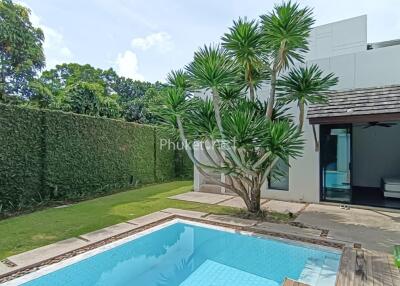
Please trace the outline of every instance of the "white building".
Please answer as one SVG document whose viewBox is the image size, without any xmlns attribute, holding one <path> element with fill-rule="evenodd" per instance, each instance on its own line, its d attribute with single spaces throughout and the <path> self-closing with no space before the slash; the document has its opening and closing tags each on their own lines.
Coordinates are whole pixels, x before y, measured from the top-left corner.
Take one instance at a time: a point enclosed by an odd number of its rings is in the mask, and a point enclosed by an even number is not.
<svg viewBox="0 0 400 286">
<path fill-rule="evenodd" d="M 367 16 L 361 16 L 316 27 L 312 31 L 310 38 L 310 51 L 306 58 L 306 64 L 316 64 L 326 72 L 332 72 L 339 77 L 339 82 L 335 89 L 339 92 L 332 96 L 328 106 L 315 106 L 310 109 L 309 118 L 315 129 L 320 145 L 319 152 L 315 149 L 313 129 L 309 122 L 305 123 L 304 132 L 306 143 L 302 157 L 292 161 L 287 180 L 267 183 L 262 192 L 262 197 L 285 200 L 311 202 L 330 201 L 400 208 L 400 178 L 400 157 L 400 40 L 375 43 L 367 43 Z M 195 171 L 194 178 L 194 189 L 199 192 L 207 182 L 202 176 Z M 297 113 L 297 109 L 293 107 L 293 113 Z M 277 190 L 277 186 L 283 190 Z"/>
</svg>

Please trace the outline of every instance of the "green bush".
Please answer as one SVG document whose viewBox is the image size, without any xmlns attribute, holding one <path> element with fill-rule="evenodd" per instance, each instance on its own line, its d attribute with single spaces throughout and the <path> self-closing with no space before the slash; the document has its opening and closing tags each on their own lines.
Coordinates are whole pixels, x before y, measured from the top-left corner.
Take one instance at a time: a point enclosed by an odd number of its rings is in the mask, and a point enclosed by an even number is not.
<svg viewBox="0 0 400 286">
<path fill-rule="evenodd" d="M 169 136 L 166 131 L 150 126 L 109 119 L 92 117 L 57 111 L 42 110 L 4 105 L 0 105 L 0 202 L 1 212 L 12 212 L 36 207 L 42 203 L 50 201 L 67 201 L 80 199 L 114 191 L 133 185 L 171 180 L 177 177 L 189 177 L 176 172 L 185 169 L 179 165 L 182 159 L 176 160 L 176 153 L 173 149 L 161 148 L 160 143 L 163 138 L 168 140 Z"/>
<path fill-rule="evenodd" d="M 0 214 L 3 210 L 12 209 L 21 209 L 41 201 L 40 186 L 44 180 L 43 171 L 43 155 L 44 146 L 42 130 L 42 116 L 36 111 L 9 106 L 0 105 L 0 209 Z"/>
</svg>

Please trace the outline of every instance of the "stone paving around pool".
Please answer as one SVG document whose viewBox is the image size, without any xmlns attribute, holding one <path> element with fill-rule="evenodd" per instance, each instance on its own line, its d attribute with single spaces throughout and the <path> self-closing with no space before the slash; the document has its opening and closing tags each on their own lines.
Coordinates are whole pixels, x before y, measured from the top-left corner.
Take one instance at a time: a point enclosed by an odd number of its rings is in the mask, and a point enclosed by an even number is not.
<svg viewBox="0 0 400 286">
<path fill-rule="evenodd" d="M 241 208 L 246 208 L 246 207 L 242 199 L 239 197 L 231 195 L 218 194 L 197 192 L 187 192 L 189 193 L 180 194 L 169 198 L 173 199 L 194 202 L 212 204 L 216 204 L 221 206 L 225 206 Z M 272 212 L 287 213 L 297 214 L 308 205 L 304 203 L 291 202 L 274 200 L 261 199 L 261 208 Z"/>
<path fill-rule="evenodd" d="M 311 229 L 325 230 L 328 238 L 339 241 L 346 242 L 359 243 L 371 250 L 392 253 L 394 245 L 400 245 L 400 213 L 396 212 L 373 210 L 357 208 L 353 207 L 348 210 L 342 209 L 336 205 L 311 204 L 262 199 L 260 208 L 270 211 L 282 213 L 286 213 L 290 212 L 296 215 L 295 223 L 308 227 L 306 228 L 296 228 L 301 232 L 307 233 Z M 189 192 L 184 194 L 171 197 L 173 199 L 212 204 L 241 208 L 245 208 L 245 204 L 238 196 L 195 192 Z M 285 231 L 284 225 L 280 224 L 281 231 Z"/>
</svg>

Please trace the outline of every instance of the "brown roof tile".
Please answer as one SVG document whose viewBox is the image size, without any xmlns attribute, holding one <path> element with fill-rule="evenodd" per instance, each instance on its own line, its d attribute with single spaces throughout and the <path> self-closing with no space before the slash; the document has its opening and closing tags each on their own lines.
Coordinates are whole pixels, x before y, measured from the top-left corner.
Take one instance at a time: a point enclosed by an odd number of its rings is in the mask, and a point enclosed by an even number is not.
<svg viewBox="0 0 400 286">
<path fill-rule="evenodd" d="M 332 92 L 328 94 L 328 102 L 325 104 L 316 104 L 310 105 L 307 116 L 309 119 L 318 118 L 365 115 L 374 114 L 400 113 L 400 85 L 394 85 L 392 86 L 366 88 Z"/>
</svg>

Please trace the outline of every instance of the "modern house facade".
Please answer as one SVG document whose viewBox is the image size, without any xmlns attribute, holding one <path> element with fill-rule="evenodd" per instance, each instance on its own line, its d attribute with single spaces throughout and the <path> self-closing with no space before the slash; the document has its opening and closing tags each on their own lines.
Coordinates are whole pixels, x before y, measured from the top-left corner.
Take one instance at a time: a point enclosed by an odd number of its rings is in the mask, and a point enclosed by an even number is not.
<svg viewBox="0 0 400 286">
<path fill-rule="evenodd" d="M 341 203 L 400 208 L 400 40 L 375 43 L 367 43 L 367 15 L 357 17 L 316 27 L 312 31 L 310 38 L 310 50 L 306 57 L 306 64 L 316 64 L 326 72 L 332 72 L 340 79 L 338 84 L 330 95 L 328 104 L 311 106 L 308 111 L 308 119 L 304 127 L 304 135 L 306 142 L 302 158 L 291 160 L 288 176 L 279 182 L 270 182 L 263 187 L 262 196 L 267 198 L 293 201 L 312 202 L 328 201 Z M 194 189 L 199 192 L 208 185 L 207 180 L 195 170 L 194 179 Z M 296 119 L 298 110 L 294 105 L 292 111 Z M 269 94 L 267 88 L 258 94 Z"/>
</svg>

